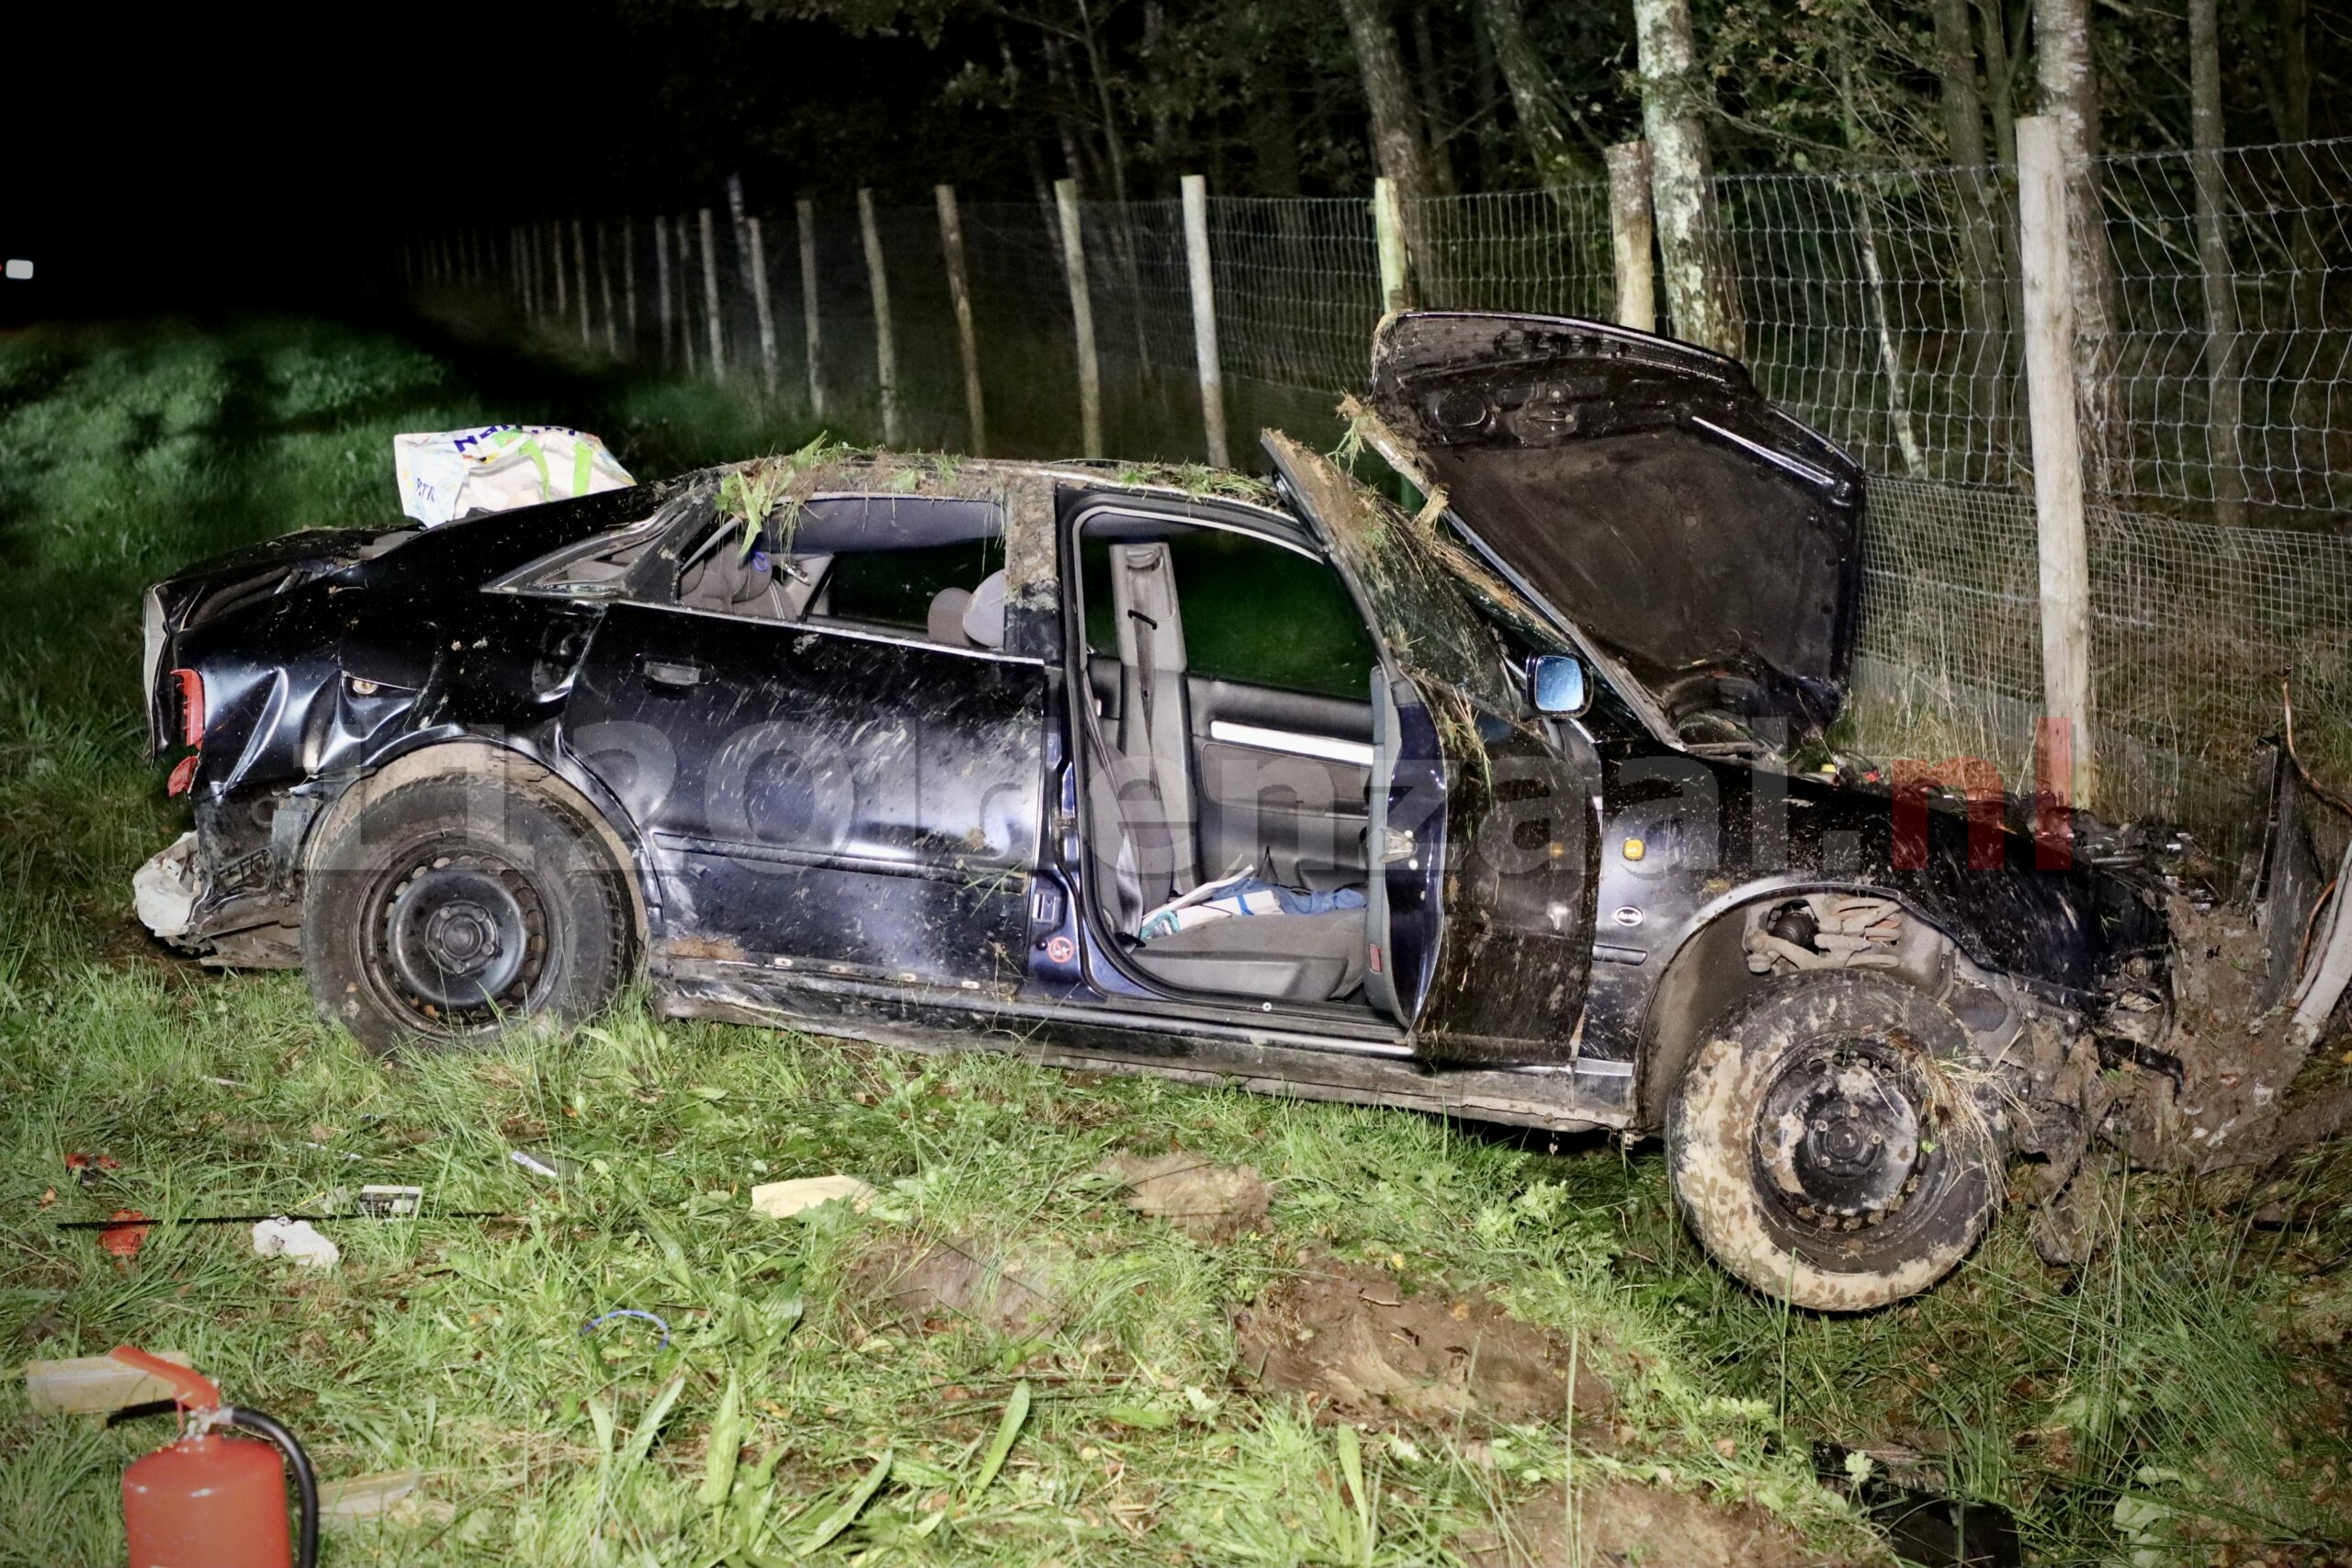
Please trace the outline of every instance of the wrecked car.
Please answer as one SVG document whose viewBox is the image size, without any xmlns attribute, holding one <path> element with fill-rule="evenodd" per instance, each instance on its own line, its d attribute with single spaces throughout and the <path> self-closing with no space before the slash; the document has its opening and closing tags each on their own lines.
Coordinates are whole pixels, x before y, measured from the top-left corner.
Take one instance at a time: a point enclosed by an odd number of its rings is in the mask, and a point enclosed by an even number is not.
<svg viewBox="0 0 2352 1568">
<path fill-rule="evenodd" d="M 1970 1250 L 2016 1158 L 2064 1177 L 2082 1152 L 2101 1052 L 2157 1050 L 2167 1024 L 2166 923 L 2144 888 L 2084 863 L 2038 869 L 2035 838 L 1934 802 L 1906 842 L 1886 790 L 1819 767 L 1820 738 L 1847 698 L 1861 564 L 1862 476 L 1847 455 L 1766 402 L 1736 364 L 1670 341 L 1577 320 L 1410 312 L 1385 322 L 1353 431 L 1422 492 L 1409 511 L 1299 442 L 1268 432 L 1272 483 L 1195 470 L 808 452 L 416 531 L 301 533 L 200 566 L 150 591 L 145 656 L 152 739 L 196 828 L 141 874 L 141 916 L 164 941 L 217 964 L 301 966 L 321 1011 L 376 1050 L 450 1045 L 589 1015 L 641 976 L 665 1011 L 929 1047 L 1007 1049 L 1042 1061 L 1558 1129 L 1664 1135 L 1689 1223 L 1741 1280 L 1810 1308 L 1868 1309 L 1928 1287 Z"/>
</svg>

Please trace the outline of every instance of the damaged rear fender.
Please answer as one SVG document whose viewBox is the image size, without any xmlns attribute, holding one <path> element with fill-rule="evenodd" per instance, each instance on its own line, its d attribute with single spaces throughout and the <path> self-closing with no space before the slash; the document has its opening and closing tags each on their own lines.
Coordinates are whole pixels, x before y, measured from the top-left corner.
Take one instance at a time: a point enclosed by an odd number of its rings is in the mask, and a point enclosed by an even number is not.
<svg viewBox="0 0 2352 1568">
<path fill-rule="evenodd" d="M 552 789 L 595 833 L 614 863 L 633 868 L 628 879 L 631 914 L 640 953 L 657 931 L 661 905 L 643 841 L 624 810 L 592 776 L 514 742 L 502 743 L 481 739 L 431 740 L 381 761 L 361 774 L 316 814 L 299 851 L 298 868 L 306 875 L 320 852 L 372 801 L 420 779 L 455 774 L 496 779 L 512 786 L 527 781 L 541 790 Z"/>
</svg>

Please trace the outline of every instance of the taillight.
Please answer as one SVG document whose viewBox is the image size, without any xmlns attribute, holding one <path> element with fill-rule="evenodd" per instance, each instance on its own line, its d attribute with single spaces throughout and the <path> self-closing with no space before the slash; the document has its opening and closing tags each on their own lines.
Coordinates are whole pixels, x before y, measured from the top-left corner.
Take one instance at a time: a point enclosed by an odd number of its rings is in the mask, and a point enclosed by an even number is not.
<svg viewBox="0 0 2352 1568">
<path fill-rule="evenodd" d="M 182 743 L 192 746 L 200 744 L 205 728 L 206 714 L 204 683 L 199 673 L 190 669 L 175 669 L 171 674 L 179 690 Z"/>
<path fill-rule="evenodd" d="M 192 753 L 182 759 L 174 768 L 167 780 L 167 795 L 175 797 L 187 792 L 191 785 L 200 759 L 197 754 Z"/>
</svg>

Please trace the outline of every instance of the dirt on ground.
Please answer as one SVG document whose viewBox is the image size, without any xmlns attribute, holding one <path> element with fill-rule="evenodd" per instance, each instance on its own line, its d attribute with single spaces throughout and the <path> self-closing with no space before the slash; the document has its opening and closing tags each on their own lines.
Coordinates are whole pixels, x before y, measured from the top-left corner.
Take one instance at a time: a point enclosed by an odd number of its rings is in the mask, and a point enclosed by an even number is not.
<svg viewBox="0 0 2352 1568">
<path fill-rule="evenodd" d="M 2315 1094 L 2290 1094 L 2307 1061 L 2342 1050 L 2341 1041 L 2310 1053 L 2291 1042 L 2285 1006 L 2264 1007 L 2268 939 L 2247 912 L 2224 904 L 2204 910 L 2177 897 L 2168 909 L 2177 945 L 2174 978 L 2177 1010 L 2172 1033 L 2161 1047 L 2181 1064 L 2177 1090 L 2155 1082 L 2143 1083 L 2148 1094 L 2130 1116 L 2132 1156 L 2153 1163 L 2209 1172 L 2267 1162 L 2290 1149 L 2336 1134 L 2352 1116 L 2352 1095 L 2339 1087 Z"/>
<path fill-rule="evenodd" d="M 1567 1408 L 1571 1358 L 1576 1357 L 1574 1427 L 1589 1443 L 1610 1442 L 1612 1392 L 1595 1366 L 1600 1348 L 1589 1342 L 1577 1348 L 1550 1330 L 1517 1320 L 1486 1299 L 1432 1291 L 1410 1293 L 1386 1270 L 1321 1258 L 1232 1314 L 1241 1375 L 1261 1388 L 1303 1393 L 1321 1415 L 1359 1423 L 1486 1427 L 1563 1416 Z"/>
<path fill-rule="evenodd" d="M 1634 1565 L 1707 1565 L 1711 1568 L 1820 1568 L 1842 1561 L 1809 1552 L 1799 1536 L 1769 1511 L 1754 1504 L 1724 1502 L 1618 1478 L 1580 1488 L 1572 1513 L 1563 1489 L 1552 1489 L 1515 1509 L 1508 1530 L 1462 1543 L 1469 1568 L 1630 1568 Z"/>
<path fill-rule="evenodd" d="M 1006 1258 L 982 1247 L 936 1241 L 887 1244 L 867 1254 L 851 1271 L 854 1287 L 889 1314 L 926 1332 L 940 1332 L 962 1323 L 976 1324 L 1006 1337 L 1023 1337 L 1046 1332 L 1062 1313 L 1049 1280 L 1050 1260 Z"/>
<path fill-rule="evenodd" d="M 1168 1221 L 1204 1245 L 1266 1229 L 1271 1188 L 1251 1166 L 1219 1166 L 1180 1149 L 1161 1156 L 1115 1155 L 1102 1161 L 1096 1173 L 1114 1178 L 1123 1184 L 1122 1202 L 1141 1213 Z"/>
</svg>

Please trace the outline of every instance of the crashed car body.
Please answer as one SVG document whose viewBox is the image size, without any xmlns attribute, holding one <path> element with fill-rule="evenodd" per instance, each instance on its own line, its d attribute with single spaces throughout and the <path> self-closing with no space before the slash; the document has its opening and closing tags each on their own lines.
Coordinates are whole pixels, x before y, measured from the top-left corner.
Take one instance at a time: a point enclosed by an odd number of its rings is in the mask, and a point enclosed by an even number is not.
<svg viewBox="0 0 2352 1568">
<path fill-rule="evenodd" d="M 1358 428 L 1430 497 L 1408 513 L 1294 441 L 1268 434 L 1275 483 L 1092 466 L 805 454 L 405 534 L 303 533 L 197 568 L 149 594 L 151 733 L 193 800 L 196 831 L 142 873 L 141 910 L 161 936 L 217 964 L 304 965 L 320 1009 L 376 1048 L 486 1036 L 534 1018 L 581 1018 L 642 973 L 666 1011 L 923 1045 L 1014 1049 L 1046 1061 L 1558 1128 L 1665 1134 L 1685 1213 L 1717 1257 L 1755 1286 L 1819 1308 L 1865 1308 L 1924 1288 L 1973 1244 L 2017 1155 L 2064 1170 L 2080 1151 L 2102 1031 L 2148 1047 L 2163 1033 L 2166 930 L 2150 897 L 2098 869 L 2037 869 L 2034 840 L 1935 805 L 1905 848 L 1887 794 L 1794 769 L 1788 757 L 1838 713 L 1852 659 L 1863 489 L 1849 458 L 1765 402 L 1735 364 L 1672 342 L 1578 321 L 1426 312 L 1385 323 Z"/>
</svg>

